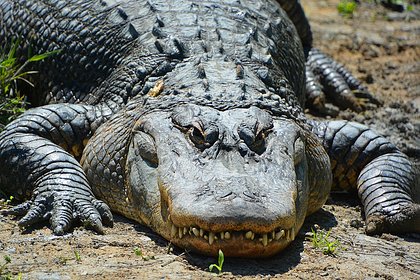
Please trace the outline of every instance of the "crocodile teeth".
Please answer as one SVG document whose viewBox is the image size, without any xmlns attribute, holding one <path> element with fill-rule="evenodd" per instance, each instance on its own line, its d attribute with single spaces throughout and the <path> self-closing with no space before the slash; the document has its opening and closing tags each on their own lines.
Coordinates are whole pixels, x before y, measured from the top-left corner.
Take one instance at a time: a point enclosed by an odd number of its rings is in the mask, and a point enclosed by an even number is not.
<svg viewBox="0 0 420 280">
<path fill-rule="evenodd" d="M 247 239 L 251 239 L 253 234 L 253 232 L 251 231 L 249 231 L 245 233 L 245 238 Z"/>
<path fill-rule="evenodd" d="M 200 234 L 200 231 L 196 228 L 192 228 L 193 235 L 194 234 L 197 238 Z"/>
<path fill-rule="evenodd" d="M 286 233 L 286 238 L 289 242 L 290 241 L 294 240 L 294 228 L 287 230 Z"/>
<path fill-rule="evenodd" d="M 173 224 L 171 226 L 171 237 L 175 237 L 176 234 L 178 230 L 176 226 Z"/>
<path fill-rule="evenodd" d="M 227 231 L 225 232 L 209 232 L 202 229 L 198 227 L 178 227 L 174 225 L 172 221 L 168 218 L 168 224 L 170 227 L 170 235 L 172 238 L 176 237 L 181 239 L 187 235 L 194 237 L 200 237 L 204 239 L 212 246 L 216 240 L 227 240 L 232 238 L 232 233 Z M 277 241 L 283 238 L 284 240 L 288 241 L 292 241 L 295 239 L 296 229 L 293 227 L 289 229 L 282 229 L 278 228 L 268 233 L 255 233 L 251 230 L 234 232 L 235 236 L 248 240 L 260 242 L 265 246 L 274 241 Z"/>
<path fill-rule="evenodd" d="M 263 234 L 262 240 L 262 244 L 265 246 L 269 245 L 268 244 L 268 235 L 267 234 Z"/>
<path fill-rule="evenodd" d="M 209 235 L 208 240 L 210 245 L 212 245 L 214 242 L 215 238 L 215 234 L 213 232 L 209 232 Z"/>
<path fill-rule="evenodd" d="M 285 235 L 285 231 L 283 230 L 280 231 L 275 234 L 275 239 L 278 240 L 284 236 Z"/>
</svg>

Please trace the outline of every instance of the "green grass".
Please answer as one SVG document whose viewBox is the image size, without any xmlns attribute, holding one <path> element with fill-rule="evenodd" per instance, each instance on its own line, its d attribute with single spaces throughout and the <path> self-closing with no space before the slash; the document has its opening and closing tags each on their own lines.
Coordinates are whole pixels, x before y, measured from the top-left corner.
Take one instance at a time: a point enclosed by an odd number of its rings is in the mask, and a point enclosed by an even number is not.
<svg viewBox="0 0 420 280">
<path fill-rule="evenodd" d="M 0 50 L 0 132 L 4 126 L 15 119 L 26 110 L 28 104 L 25 96 L 21 94 L 18 88 L 18 82 L 20 81 L 26 83 L 31 86 L 33 86 L 29 79 L 30 76 L 37 73 L 37 71 L 25 71 L 29 64 L 38 62 L 58 53 L 59 53 L 59 50 L 44 53 L 31 56 L 21 64 L 19 62 L 16 53 L 19 45 L 19 41 L 15 41 L 11 46 L 9 51 L 6 51 L 6 48 Z"/>
<path fill-rule="evenodd" d="M 5 255 L 4 258 L 4 263 L 0 265 L 0 280 L 21 280 L 22 278 L 22 274 L 20 271 L 16 277 L 13 277 L 13 275 L 7 268 L 7 267 L 11 262 L 12 261 L 10 256 Z"/>
<path fill-rule="evenodd" d="M 353 17 L 355 10 L 356 12 L 357 7 L 357 3 L 353 1 L 349 0 L 341 0 L 337 6 L 337 9 L 339 13 L 345 17 Z"/>
<path fill-rule="evenodd" d="M 81 256 L 79 251 L 75 250 L 74 249 L 74 253 L 76 262 L 80 263 L 81 261 Z"/>
<path fill-rule="evenodd" d="M 337 240 L 332 240 L 330 236 L 331 230 L 330 230 L 326 232 L 322 230 L 317 231 L 312 228 L 311 230 L 312 236 L 308 238 L 311 242 L 313 246 L 314 247 L 323 252 L 323 254 L 332 256 L 336 254 L 337 250 L 342 247 L 341 246 L 340 242 Z"/>
<path fill-rule="evenodd" d="M 14 199 L 14 197 L 13 196 L 9 196 L 9 198 L 7 199 L 5 199 L 6 197 L 7 196 L 2 193 L 0 193 L 0 206 L 7 206 L 11 204 Z M 5 197 L 4 199 L 1 197 Z"/>
<path fill-rule="evenodd" d="M 141 249 L 137 247 L 136 246 L 133 250 L 136 256 L 140 257 L 145 261 L 154 260 L 155 258 L 155 256 L 148 256 L 144 255 Z"/>
<path fill-rule="evenodd" d="M 212 264 L 209 266 L 209 270 L 211 273 L 214 268 L 216 268 L 217 269 L 219 274 L 222 272 L 224 260 L 224 256 L 223 251 L 219 249 L 218 256 L 218 264 Z"/>
</svg>

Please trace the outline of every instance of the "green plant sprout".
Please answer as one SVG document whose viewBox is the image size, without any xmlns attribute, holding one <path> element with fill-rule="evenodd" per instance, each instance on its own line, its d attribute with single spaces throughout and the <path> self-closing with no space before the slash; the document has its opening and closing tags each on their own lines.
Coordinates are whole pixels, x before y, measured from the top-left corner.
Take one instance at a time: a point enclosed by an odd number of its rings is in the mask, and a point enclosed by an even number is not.
<svg viewBox="0 0 420 280">
<path fill-rule="evenodd" d="M 218 257 L 218 262 L 217 266 L 216 264 L 211 264 L 209 267 L 209 271 L 212 272 L 213 268 L 217 268 L 219 275 L 222 271 L 224 260 L 224 255 L 222 250 L 220 249 L 219 248 Z"/>
<path fill-rule="evenodd" d="M 134 251 L 135 255 L 138 256 L 143 256 L 143 254 L 140 248 L 136 247 L 135 246 Z"/>
<path fill-rule="evenodd" d="M 346 17 L 352 17 L 354 13 L 357 8 L 357 3 L 353 1 L 349 0 L 341 0 L 337 6 L 337 9 L 340 14 Z"/>
<path fill-rule="evenodd" d="M 6 206 L 11 204 L 14 198 L 13 196 L 9 196 L 9 198 L 7 200 L 3 198 L 1 199 L 0 200 L 0 206 Z M 4 195 L 1 191 L 0 193 L 0 197 L 6 197 L 6 195 Z"/>
<path fill-rule="evenodd" d="M 10 256 L 5 255 L 4 258 L 5 263 L 3 263 L 0 267 L 0 275 L 2 278 L 0 279 L 3 279 L 4 276 L 7 268 L 7 266 L 11 261 L 11 260 Z"/>
<path fill-rule="evenodd" d="M 324 231 L 317 231 L 312 228 L 311 229 L 312 236 L 308 238 L 311 242 L 314 247 L 319 249 L 326 255 L 335 255 L 336 252 L 339 247 L 341 247 L 340 242 L 337 240 L 329 240 L 329 235 L 330 237 L 331 230 L 325 233 Z"/>
<path fill-rule="evenodd" d="M 79 252 L 80 251 L 74 250 L 74 253 L 76 262 L 80 263 L 81 261 L 81 256 Z"/>
<path fill-rule="evenodd" d="M 17 273 L 19 274 L 14 278 L 12 274 L 7 268 L 8 264 L 12 263 L 11 262 L 11 257 L 7 255 L 4 256 L 4 260 L 5 262 L 1 265 L 0 266 L 0 280 L 13 280 L 13 279 L 17 280 L 21 280 L 22 278 L 22 274 L 21 272 Z"/>
<path fill-rule="evenodd" d="M 141 257 L 144 261 L 148 261 L 156 258 L 154 257 L 156 256 L 148 256 L 144 255 L 141 249 L 137 247 L 135 247 L 134 250 L 135 255 Z"/>
</svg>

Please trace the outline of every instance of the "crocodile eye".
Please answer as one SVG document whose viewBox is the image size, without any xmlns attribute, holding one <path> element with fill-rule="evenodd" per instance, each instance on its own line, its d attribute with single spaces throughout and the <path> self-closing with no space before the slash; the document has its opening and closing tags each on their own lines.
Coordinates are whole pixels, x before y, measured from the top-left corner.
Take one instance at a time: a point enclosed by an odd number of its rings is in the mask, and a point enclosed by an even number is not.
<svg viewBox="0 0 420 280">
<path fill-rule="evenodd" d="M 241 128 L 238 132 L 240 137 L 245 143 L 249 148 L 251 150 L 256 153 L 261 155 L 265 151 L 266 147 L 266 141 L 267 137 L 271 130 L 269 129 L 263 129 L 256 133 L 250 129 L 248 128 Z"/>
<path fill-rule="evenodd" d="M 200 126 L 194 125 L 192 125 L 188 130 L 188 136 L 190 140 L 194 143 L 196 147 L 200 149 L 204 149 L 208 148 L 214 144 L 217 141 L 218 137 L 218 132 L 217 128 L 215 128 L 211 127 L 205 130 L 203 130 Z"/>
<path fill-rule="evenodd" d="M 202 130 L 194 126 L 192 126 L 188 131 L 188 135 L 190 140 L 198 147 L 203 146 L 207 145 L 206 144 L 204 133 Z"/>
<path fill-rule="evenodd" d="M 271 131 L 271 129 L 266 129 L 258 132 L 253 143 L 250 147 L 256 153 L 261 155 L 265 151 L 266 147 L 266 140 L 268 136 Z"/>
</svg>

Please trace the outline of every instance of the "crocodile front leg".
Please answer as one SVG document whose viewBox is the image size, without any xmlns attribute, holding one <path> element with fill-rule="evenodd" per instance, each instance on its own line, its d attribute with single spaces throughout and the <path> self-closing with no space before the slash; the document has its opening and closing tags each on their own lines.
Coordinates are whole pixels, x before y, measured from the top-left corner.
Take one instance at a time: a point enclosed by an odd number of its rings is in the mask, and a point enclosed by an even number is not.
<svg viewBox="0 0 420 280">
<path fill-rule="evenodd" d="M 364 87 L 359 80 L 354 77 L 342 64 L 338 63 L 331 58 L 315 48 L 312 48 L 309 53 L 306 64 L 306 86 L 308 102 L 311 107 L 320 113 L 331 115 L 337 115 L 339 110 L 326 103 L 326 96 L 336 105 L 342 109 L 349 108 L 358 112 L 376 106 L 381 105 L 381 102 L 368 92 L 367 88 Z"/>
<path fill-rule="evenodd" d="M 313 131 L 323 140 L 323 144 L 330 157 L 335 187 L 351 191 L 357 186 L 357 191 L 363 205 L 366 218 L 366 232 L 370 235 L 385 232 L 420 232 L 420 192 L 418 178 L 414 167 L 407 157 L 385 138 L 377 134 L 365 126 L 357 123 L 345 121 L 332 121 L 323 123 L 313 123 Z"/>
<path fill-rule="evenodd" d="M 277 0 L 292 21 L 299 35 L 304 51 L 306 59 L 306 92 L 307 106 L 316 112 L 325 115 L 330 115 L 335 116 L 340 112 L 336 106 L 342 109 L 349 108 L 358 112 L 381 104 L 344 66 L 338 63 L 317 49 L 313 47 L 313 37 L 309 22 L 299 1 L 281 0 Z M 334 104 L 326 103 L 327 96 Z"/>
<path fill-rule="evenodd" d="M 103 232 L 102 225 L 112 225 L 113 221 L 112 215 L 107 205 L 95 198 L 89 186 L 86 176 L 76 158 L 80 158 L 84 144 L 101 122 L 107 119 L 111 113 L 110 109 L 102 110 L 93 106 L 81 105 L 62 104 L 40 107 L 29 111 L 6 127 L 5 131 L 0 134 L 0 187 L 3 192 L 12 194 L 19 199 L 31 199 L 3 213 L 7 214 L 24 215 L 19 222 L 19 226 L 26 227 L 41 221 L 49 219 L 53 231 L 57 234 L 62 234 L 69 230 L 73 222 L 80 220 L 87 226 L 98 232 Z"/>
</svg>

